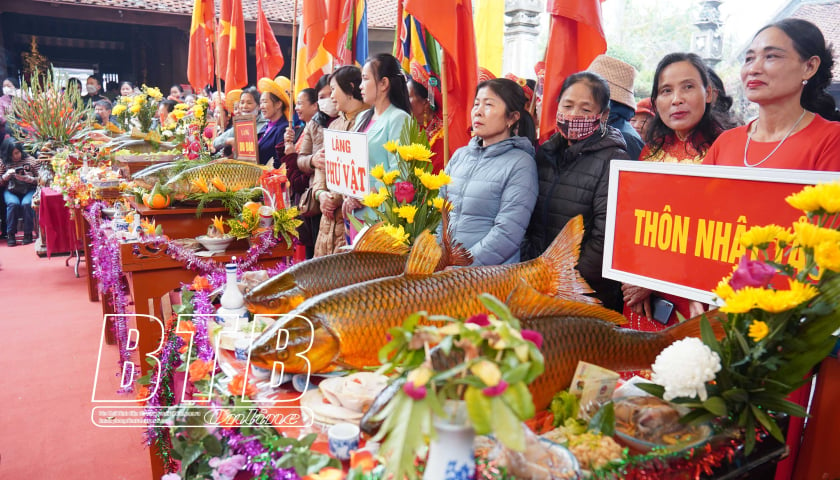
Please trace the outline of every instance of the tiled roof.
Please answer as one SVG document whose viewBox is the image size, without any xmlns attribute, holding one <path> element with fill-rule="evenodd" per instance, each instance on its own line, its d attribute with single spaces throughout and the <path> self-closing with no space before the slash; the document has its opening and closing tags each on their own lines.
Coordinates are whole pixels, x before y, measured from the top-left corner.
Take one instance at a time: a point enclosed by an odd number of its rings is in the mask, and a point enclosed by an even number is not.
<svg viewBox="0 0 840 480">
<path fill-rule="evenodd" d="M 150 11 L 183 15 L 192 15 L 194 0 L 46 0 L 50 3 L 69 4 L 114 8 L 130 10 Z M 397 10 L 397 0 L 368 0 L 368 28 L 385 29 L 395 29 Z M 294 12 L 294 0 L 262 0 L 263 8 L 269 21 L 284 23 L 290 23 Z M 248 21 L 255 21 L 257 9 L 257 0 L 242 0 L 244 17 Z M 216 0 L 217 15 L 220 8 L 220 0 Z"/>
<path fill-rule="evenodd" d="M 790 16 L 810 21 L 819 27 L 825 37 L 826 43 L 834 45 L 835 63 L 833 70 L 834 81 L 840 81 L 840 62 L 837 57 L 838 51 L 840 48 L 840 0 L 823 0 L 822 2 L 806 3 L 800 4 Z"/>
</svg>

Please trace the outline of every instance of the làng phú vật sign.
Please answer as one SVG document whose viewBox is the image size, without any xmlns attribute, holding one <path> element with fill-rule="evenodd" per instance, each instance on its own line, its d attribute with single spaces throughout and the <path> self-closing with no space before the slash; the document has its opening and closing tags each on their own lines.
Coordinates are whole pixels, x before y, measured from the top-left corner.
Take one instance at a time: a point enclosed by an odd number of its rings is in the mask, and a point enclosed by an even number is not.
<svg viewBox="0 0 840 480">
<path fill-rule="evenodd" d="M 366 134 L 358 132 L 350 132 L 326 129 L 324 133 L 325 161 L 325 169 L 328 188 L 343 195 L 361 199 L 369 192 L 369 165 L 368 150 Z"/>
<path fill-rule="evenodd" d="M 707 303 L 714 303 L 715 298 L 711 291 L 723 277 L 729 274 L 746 251 L 740 243 L 740 236 L 752 227 L 773 224 L 788 227 L 804 214 L 786 203 L 785 198 L 808 185 L 836 180 L 840 174 L 827 172 L 672 164 L 614 160 L 611 164 L 603 269 L 603 276 L 623 282 Z M 789 258 L 782 261 L 795 264 L 803 259 Z"/>
</svg>

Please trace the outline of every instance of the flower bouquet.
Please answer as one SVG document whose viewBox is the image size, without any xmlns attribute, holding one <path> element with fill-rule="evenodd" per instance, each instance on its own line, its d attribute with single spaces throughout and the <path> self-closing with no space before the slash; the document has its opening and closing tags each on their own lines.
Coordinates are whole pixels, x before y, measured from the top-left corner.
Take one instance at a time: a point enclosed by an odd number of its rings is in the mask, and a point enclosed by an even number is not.
<svg viewBox="0 0 840 480">
<path fill-rule="evenodd" d="M 720 309 L 725 336 L 719 341 L 714 337 L 708 319 L 702 324 L 702 343 L 695 339 L 681 340 L 664 350 L 653 366 L 652 384 L 639 386 L 646 391 L 692 409 L 681 421 L 698 423 L 713 420 L 723 428 L 734 427 L 743 430 L 746 454 L 755 447 L 756 434 L 765 431 L 780 441 L 784 440 L 773 414 L 807 415 L 803 407 L 787 400 L 788 395 L 808 381 L 812 368 L 830 353 L 838 339 L 831 334 L 840 328 L 840 312 L 837 307 L 840 295 L 840 233 L 836 230 L 840 221 L 840 183 L 810 186 L 786 199 L 791 206 L 804 211 L 807 216 L 786 229 L 777 225 L 755 227 L 741 235 L 740 242 L 749 250 L 732 274 L 722 280 L 713 291 L 724 303 Z"/>
<path fill-rule="evenodd" d="M 268 233 L 275 238 L 283 238 L 289 248 L 292 244 L 292 237 L 298 238 L 297 227 L 303 223 L 298 217 L 298 211 L 296 207 L 285 209 L 275 209 L 258 202 L 246 202 L 237 218 L 228 219 L 225 223 L 221 218 L 214 218 L 213 224 L 219 232 L 224 233 L 225 224 L 229 229 L 228 233 L 238 239 L 257 237 Z"/>
<path fill-rule="evenodd" d="M 69 145 L 74 138 L 83 138 L 90 129 L 89 122 L 85 119 L 92 117 L 91 107 L 85 107 L 78 89 L 63 89 L 49 71 L 44 74 L 36 70 L 33 75 L 34 82 L 28 83 L 24 82 L 21 86 L 21 92 L 26 92 L 25 97 L 15 97 L 11 111 L 7 111 L 8 130 L 18 132 L 19 138 L 30 152 L 38 152 L 42 150 L 55 150 Z"/>
<path fill-rule="evenodd" d="M 534 404 L 527 385 L 544 371 L 544 362 L 540 349 L 542 338 L 538 333 L 520 329 L 519 323 L 503 303 L 486 293 L 480 299 L 492 315 L 480 314 L 463 321 L 445 317 L 429 317 L 423 312 L 410 316 L 402 326 L 390 330 L 391 340 L 379 353 L 383 365 L 379 372 L 398 372 L 401 376 L 391 380 L 405 382 L 376 418 L 384 422 L 375 440 L 383 440 L 381 454 L 388 459 L 385 477 L 392 473 L 395 479 L 416 476 L 415 459 L 424 444 L 424 437 L 434 437 L 433 420 L 436 416 L 452 421 L 458 412 L 449 412 L 443 407 L 453 401 L 463 401 L 469 422 L 478 434 L 495 433 L 500 441 L 512 449 L 522 451 L 526 445 L 522 422 L 534 415 Z M 442 326 L 430 326 L 441 321 Z"/>
<path fill-rule="evenodd" d="M 403 145 L 390 141 L 384 145 L 385 149 L 396 157 L 397 169 L 386 171 L 383 164 L 376 165 L 369 173 L 383 185 L 376 192 L 372 192 L 365 196 L 362 203 L 373 210 L 378 217 L 365 219 L 369 226 L 380 221 L 385 221 L 385 230 L 401 243 L 412 244 L 418 235 L 425 230 L 434 231 L 441 221 L 441 212 L 445 204 L 444 199 L 438 196 L 439 189 L 451 181 L 450 177 L 444 173 L 432 174 L 431 153 L 428 147 L 425 135 L 413 120 L 404 127 L 401 137 Z"/>
<path fill-rule="evenodd" d="M 131 96 L 122 96 L 112 110 L 112 115 L 116 116 L 121 127 L 126 131 L 132 131 L 132 136 L 138 136 L 143 137 L 150 132 L 152 121 L 157 112 L 158 104 L 164 97 L 158 88 L 142 85 L 142 93 Z"/>
</svg>

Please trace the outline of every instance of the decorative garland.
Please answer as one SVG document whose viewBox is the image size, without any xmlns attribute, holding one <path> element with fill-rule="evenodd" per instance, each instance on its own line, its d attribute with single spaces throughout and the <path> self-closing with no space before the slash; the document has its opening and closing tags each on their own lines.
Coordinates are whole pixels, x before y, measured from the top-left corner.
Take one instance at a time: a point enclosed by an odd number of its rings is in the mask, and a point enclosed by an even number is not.
<svg viewBox="0 0 840 480">
<path fill-rule="evenodd" d="M 174 405 L 175 398 L 172 389 L 173 373 L 181 363 L 179 351 L 183 342 L 176 333 L 178 321 L 174 315 L 168 322 L 164 336 L 166 340 L 162 350 L 159 381 L 156 381 L 155 376 L 150 375 L 148 387 L 149 391 L 154 392 L 146 403 L 145 419 L 148 426 L 145 433 L 145 440 L 147 445 L 156 447 L 163 462 L 164 468 L 167 473 L 175 471 L 177 467 L 175 461 L 172 457 L 172 444 L 168 428 L 156 426 L 159 421 L 161 409 L 157 407 Z"/>
<path fill-rule="evenodd" d="M 102 226 L 101 213 L 104 203 L 98 201 L 90 205 L 83 214 L 90 226 L 91 250 L 91 275 L 99 280 L 99 290 L 103 296 L 109 298 L 114 311 L 117 315 L 114 319 L 114 328 L 119 350 L 119 372 L 122 368 L 130 359 L 130 354 L 127 349 L 127 319 L 125 315 L 129 301 L 129 296 L 124 287 L 119 245 L 114 239 L 109 238 Z M 127 393 L 133 391 L 133 381 L 126 387 L 121 387 L 117 393 Z"/>
</svg>

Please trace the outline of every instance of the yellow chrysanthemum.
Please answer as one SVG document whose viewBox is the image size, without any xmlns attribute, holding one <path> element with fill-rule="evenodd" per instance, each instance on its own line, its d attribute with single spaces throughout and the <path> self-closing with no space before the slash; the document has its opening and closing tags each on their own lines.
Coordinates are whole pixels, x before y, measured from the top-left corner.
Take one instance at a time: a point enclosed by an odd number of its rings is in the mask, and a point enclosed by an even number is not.
<svg viewBox="0 0 840 480">
<path fill-rule="evenodd" d="M 371 208 L 378 208 L 381 204 L 385 202 L 389 196 L 388 191 L 384 187 L 380 187 L 379 192 L 372 192 L 366 195 L 361 203 L 364 205 Z"/>
<path fill-rule="evenodd" d="M 426 171 L 420 168 L 416 167 L 414 169 L 414 173 L 418 178 L 427 173 Z"/>
<path fill-rule="evenodd" d="M 394 245 L 408 244 L 409 235 L 410 234 L 406 233 L 402 225 L 396 226 L 389 224 L 387 224 L 382 227 L 382 231 L 390 236 L 395 240 Z"/>
<path fill-rule="evenodd" d="M 142 109 L 141 105 L 135 104 L 129 108 L 129 111 L 133 114 L 138 114 L 141 110 Z"/>
<path fill-rule="evenodd" d="M 755 300 L 757 307 L 767 312 L 773 313 L 777 313 L 786 311 L 796 307 L 810 300 L 819 294 L 819 290 L 811 284 L 807 284 L 791 280 L 790 281 L 790 289 L 782 290 L 756 289 L 755 296 Z"/>
<path fill-rule="evenodd" d="M 447 202 L 441 197 L 436 197 L 427 203 L 440 211 L 442 211 L 446 204 L 447 210 L 451 210 L 452 206 L 451 202 Z"/>
<path fill-rule="evenodd" d="M 794 232 L 794 236 L 797 244 L 807 248 L 814 248 L 824 242 L 835 243 L 840 243 L 840 232 L 836 230 L 820 227 L 803 221 L 793 223 Z"/>
<path fill-rule="evenodd" d="M 406 219 L 407 223 L 411 225 L 414 221 L 414 218 L 417 212 L 417 207 L 414 205 L 408 204 L 395 208 L 394 211 L 401 218 Z"/>
<path fill-rule="evenodd" d="M 749 326 L 748 331 L 748 335 L 754 342 L 758 342 L 765 338 L 769 332 L 769 328 L 765 322 L 757 320 L 753 320 Z"/>
<path fill-rule="evenodd" d="M 712 291 L 717 297 L 725 301 L 727 301 L 734 295 L 734 291 L 729 284 L 731 277 L 731 275 L 722 279 Z"/>
<path fill-rule="evenodd" d="M 814 249 L 814 259 L 820 268 L 840 272 L 840 244 L 833 242 L 823 242 Z"/>
<path fill-rule="evenodd" d="M 383 164 L 377 164 L 372 170 L 371 168 L 370 174 L 372 177 L 378 180 L 382 180 L 383 176 L 384 176 L 385 172 Z"/>
<path fill-rule="evenodd" d="M 154 99 L 154 100 L 159 101 L 163 99 L 163 96 L 159 88 L 155 87 L 148 87 L 144 85 L 142 89 L 146 94 Z"/>
<path fill-rule="evenodd" d="M 818 201 L 821 208 L 824 212 L 831 214 L 840 212 L 840 182 L 832 182 L 834 183 L 820 184 L 815 187 L 818 193 Z"/>
<path fill-rule="evenodd" d="M 391 185 L 399 175 L 401 171 L 397 170 L 393 170 L 384 174 L 381 178 L 382 182 L 386 185 Z"/>
<path fill-rule="evenodd" d="M 386 142 L 383 146 L 383 147 L 386 151 L 390 153 L 394 153 L 399 148 L 398 144 L 394 141 L 393 140 Z"/>
<path fill-rule="evenodd" d="M 442 171 L 441 173 L 437 174 L 433 174 L 425 173 L 420 176 L 420 180 L 423 185 L 428 189 L 434 191 L 440 189 L 444 185 L 448 185 L 451 181 L 451 177 Z"/>
<path fill-rule="evenodd" d="M 757 289 L 753 287 L 746 287 L 732 293 L 726 301 L 725 305 L 720 308 L 720 311 L 726 313 L 745 313 L 756 307 L 756 293 Z"/>
<path fill-rule="evenodd" d="M 406 161 L 423 161 L 428 162 L 433 154 L 427 147 L 419 144 L 413 144 L 405 146 L 398 146 L 397 150 L 401 158 Z"/>
<path fill-rule="evenodd" d="M 772 224 L 771 225 L 761 226 L 756 226 L 751 228 L 740 237 L 740 243 L 747 248 L 759 248 L 764 249 L 773 241 L 781 236 L 784 236 L 787 232 L 784 228 L 778 225 Z"/>
<path fill-rule="evenodd" d="M 127 109 L 126 105 L 120 103 L 113 107 L 112 114 L 116 116 L 118 116 L 125 112 Z"/>
<path fill-rule="evenodd" d="M 171 114 L 178 120 L 180 120 L 186 115 L 186 111 L 184 110 L 176 110 Z"/>
<path fill-rule="evenodd" d="M 487 360 L 481 360 L 470 367 L 470 371 L 480 379 L 486 386 L 491 387 L 498 385 L 502 378 L 502 373 L 498 366 L 494 363 Z"/>
<path fill-rule="evenodd" d="M 204 115 L 205 112 L 203 108 L 196 106 L 194 109 L 193 114 L 196 119 L 201 119 L 205 116 Z"/>
<path fill-rule="evenodd" d="M 801 191 L 795 194 L 790 195 L 785 199 L 788 204 L 797 209 L 806 212 L 814 212 L 820 210 L 819 198 L 819 194 L 814 186 L 807 186 Z"/>
<path fill-rule="evenodd" d="M 127 106 L 127 105 L 131 103 L 132 99 L 132 97 L 130 96 L 121 96 L 119 99 L 119 103 Z"/>
<path fill-rule="evenodd" d="M 185 111 L 189 109 L 189 105 L 183 103 L 179 103 L 174 106 L 174 110 L 179 111 Z"/>
<path fill-rule="evenodd" d="M 196 104 L 199 105 L 205 106 L 205 107 L 209 105 L 209 99 L 205 97 L 198 97 L 196 101 Z"/>
</svg>

